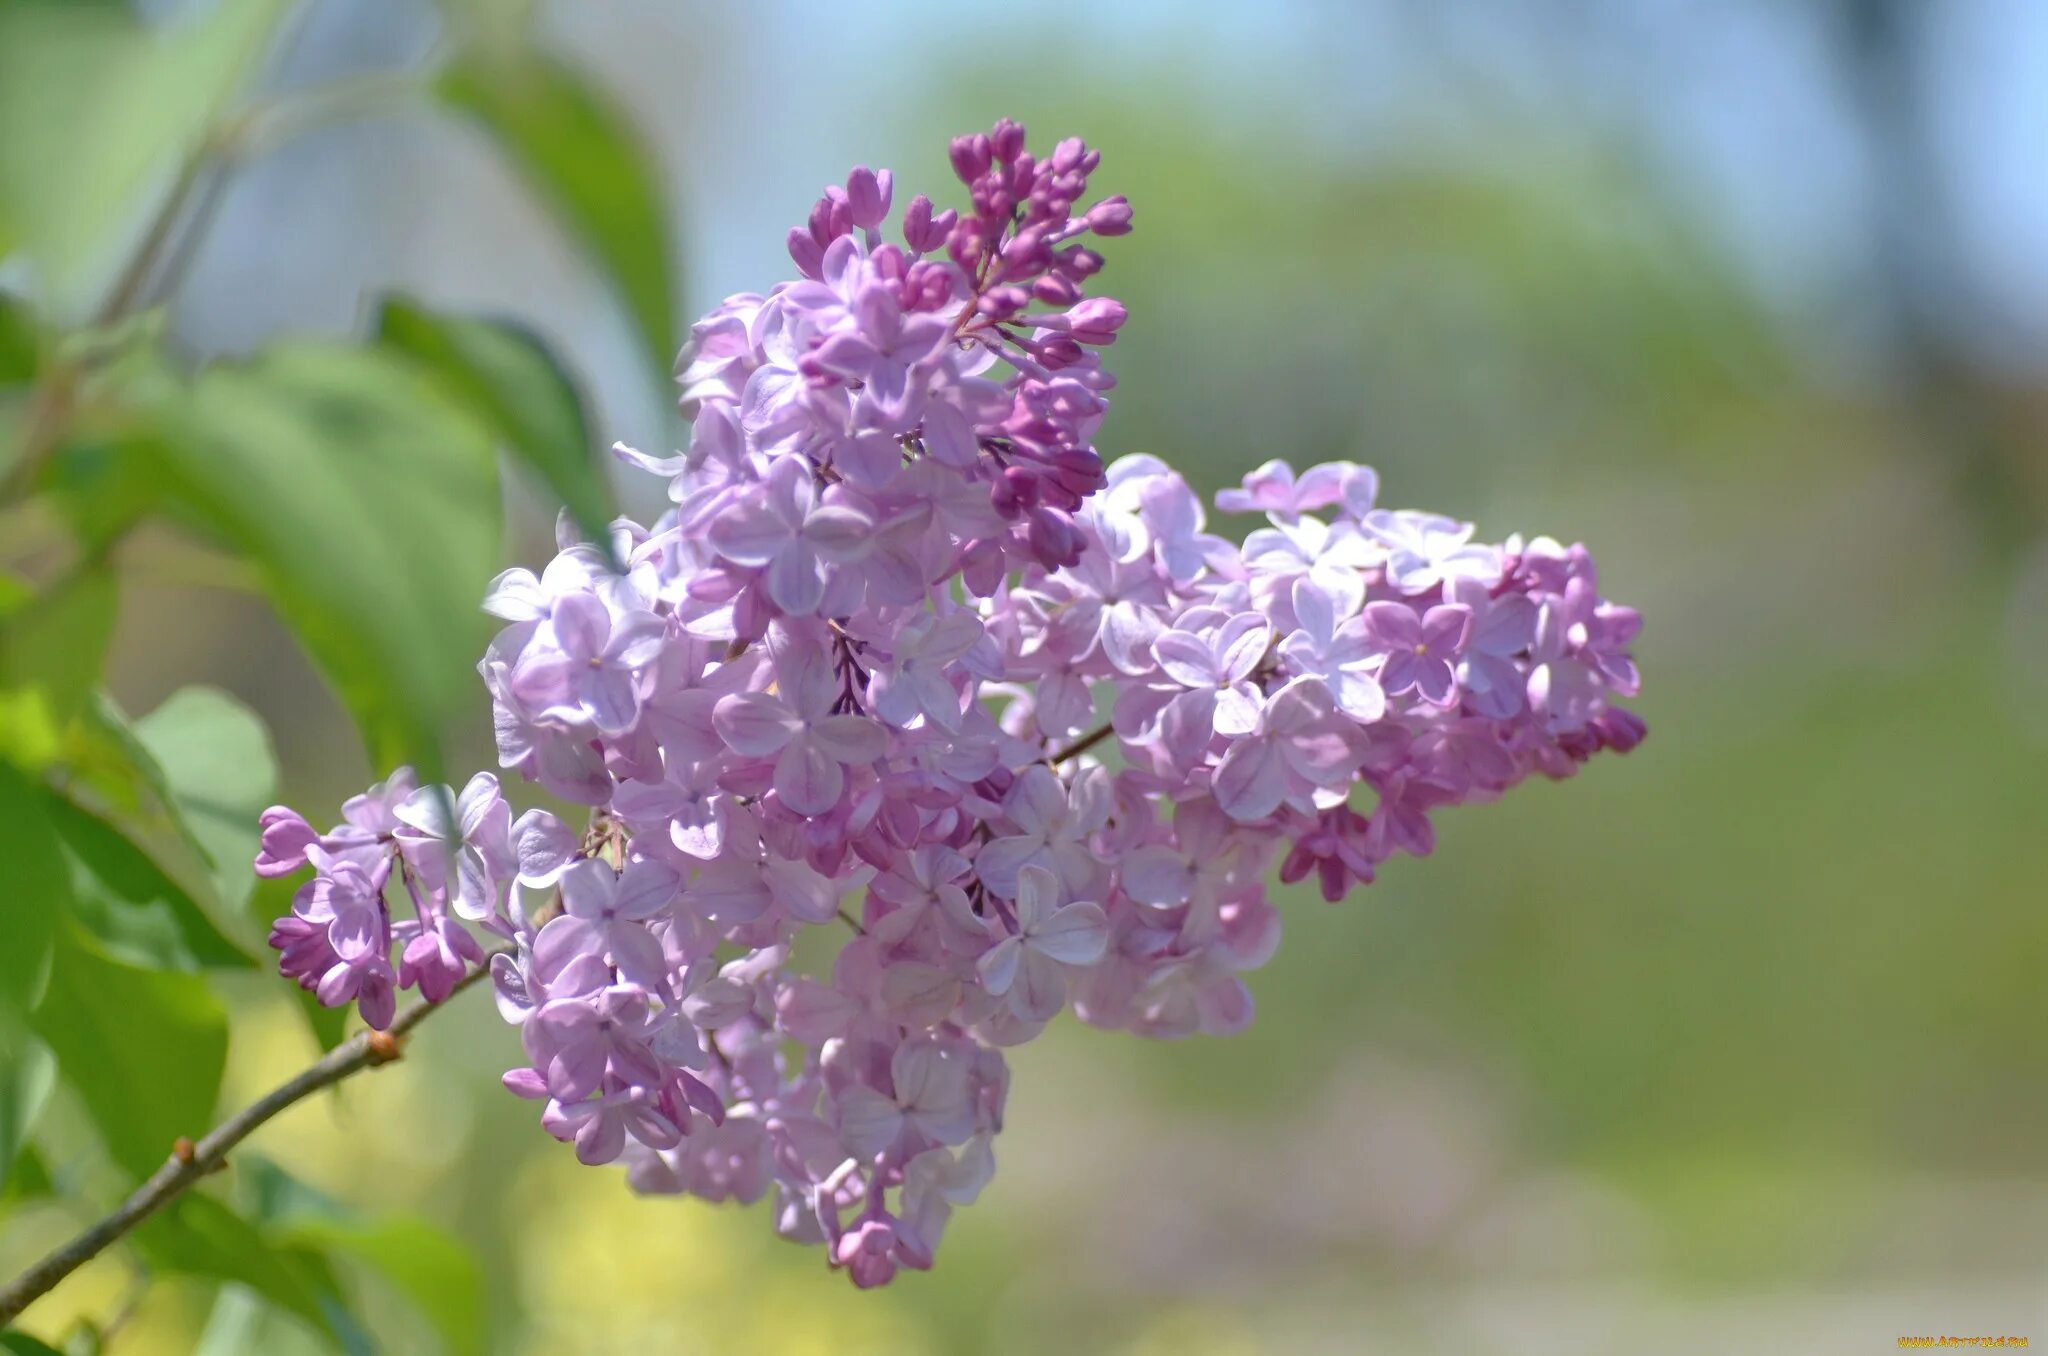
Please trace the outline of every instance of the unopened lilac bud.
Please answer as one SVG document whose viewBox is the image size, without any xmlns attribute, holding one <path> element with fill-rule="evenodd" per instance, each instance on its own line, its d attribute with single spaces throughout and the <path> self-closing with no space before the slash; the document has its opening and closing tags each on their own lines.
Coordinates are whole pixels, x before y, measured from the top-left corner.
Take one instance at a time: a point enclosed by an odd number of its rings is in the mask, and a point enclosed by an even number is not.
<svg viewBox="0 0 2048 1356">
<path fill-rule="evenodd" d="M 820 276 L 823 252 L 812 231 L 801 227 L 793 227 L 788 231 L 787 242 L 788 251 L 802 276 L 816 281 Z"/>
<path fill-rule="evenodd" d="M 914 196 L 906 210 L 903 222 L 903 234 L 906 245 L 914 252 L 921 254 L 933 251 L 942 246 L 956 216 L 951 210 L 941 214 L 935 214 L 931 200 L 925 195 Z"/>
<path fill-rule="evenodd" d="M 1026 130 L 1024 126 L 1006 117 L 998 120 L 988 140 L 991 152 L 996 160 L 1007 164 L 1016 160 L 1024 153 Z"/>
<path fill-rule="evenodd" d="M 1078 284 L 1058 273 L 1046 273 L 1036 279 L 1032 286 L 1033 297 L 1046 304 L 1057 306 L 1070 306 L 1081 297 L 1081 290 Z"/>
<path fill-rule="evenodd" d="M 877 173 L 864 166 L 854 168 L 849 177 L 845 188 L 852 226 L 864 229 L 876 229 L 887 218 L 891 203 L 893 176 L 885 169 Z"/>
<path fill-rule="evenodd" d="M 1036 342 L 1033 351 L 1039 362 L 1049 371 L 1061 371 L 1073 365 L 1087 361 L 1089 352 L 1070 336 L 1062 334 L 1054 334 Z"/>
<path fill-rule="evenodd" d="M 1086 151 L 1086 146 L 1084 140 L 1075 136 L 1061 140 L 1056 146 L 1050 162 L 1055 173 L 1065 174 L 1078 166 Z"/>
<path fill-rule="evenodd" d="M 1104 264 L 1103 256 L 1092 250 L 1079 246 L 1075 246 L 1062 251 L 1056 256 L 1055 267 L 1062 275 L 1081 282 L 1101 271 Z"/>
<path fill-rule="evenodd" d="M 1114 341 L 1115 334 L 1126 321 L 1128 313 L 1123 304 L 1112 298 L 1089 298 L 1074 306 L 1067 314 L 1070 332 L 1076 340 L 1085 344 L 1106 345 Z"/>
<path fill-rule="evenodd" d="M 1131 230 L 1132 212 L 1129 204 L 1123 195 L 1117 195 L 1102 201 L 1089 209 L 1085 215 L 1084 220 L 1089 229 L 1099 236 L 1111 237 L 1125 235 Z"/>
<path fill-rule="evenodd" d="M 873 249 L 869 260 L 878 276 L 887 281 L 898 282 L 905 277 L 909 261 L 901 249 L 892 243 L 885 243 Z"/>
<path fill-rule="evenodd" d="M 949 149 L 950 160 L 957 177 L 970 186 L 987 173 L 991 163 L 992 149 L 989 137 L 984 133 L 954 138 Z"/>
<path fill-rule="evenodd" d="M 955 274 L 950 270 L 923 261 L 913 265 L 905 286 L 916 298 L 913 309 L 934 310 L 941 308 L 953 299 L 955 288 Z"/>
<path fill-rule="evenodd" d="M 963 268 L 971 268 L 981 256 L 983 238 L 979 222 L 971 218 L 962 218 L 954 226 L 949 235 L 946 246 L 949 257 Z"/>
<path fill-rule="evenodd" d="M 1008 319 L 1029 304 L 1030 296 L 1024 289 L 1011 285 L 995 287 L 983 295 L 979 307 L 981 313 L 997 320 Z"/>
</svg>

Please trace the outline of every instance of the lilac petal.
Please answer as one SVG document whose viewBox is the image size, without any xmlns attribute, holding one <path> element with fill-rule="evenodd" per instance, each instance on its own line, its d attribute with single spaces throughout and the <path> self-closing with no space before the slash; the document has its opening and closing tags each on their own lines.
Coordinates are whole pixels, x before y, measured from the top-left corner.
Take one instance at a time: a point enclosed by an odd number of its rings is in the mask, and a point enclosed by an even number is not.
<svg viewBox="0 0 2048 1356">
<path fill-rule="evenodd" d="M 614 910 L 618 889 L 618 879 L 611 866 L 594 859 L 583 859 L 563 873 L 559 888 L 564 907 L 570 916 L 586 919 L 597 919 L 609 916 Z"/>
<path fill-rule="evenodd" d="M 823 648 L 814 644 L 806 643 L 790 647 L 777 660 L 777 675 L 779 689 L 790 710 L 807 720 L 816 721 L 830 712 L 840 692 L 840 679 L 832 661 Z"/>
<path fill-rule="evenodd" d="M 667 638 L 667 624 L 659 615 L 644 611 L 631 611 L 620 618 L 606 645 L 606 656 L 613 662 L 631 669 L 638 669 L 655 662 Z"/>
<path fill-rule="evenodd" d="M 1171 678 L 1185 687 L 1196 688 L 1215 685 L 1219 677 L 1218 662 L 1209 645 L 1195 635 L 1181 631 L 1167 631 L 1152 643 L 1152 653 L 1160 668 Z"/>
<path fill-rule="evenodd" d="M 649 989 L 658 989 L 666 983 L 668 969 L 667 960 L 661 943 L 653 934 L 636 925 L 627 924 L 611 927 L 606 934 L 609 958 L 624 979 Z"/>
<path fill-rule="evenodd" d="M 487 586 L 482 606 L 484 611 L 507 621 L 518 622 L 542 620 L 548 613 L 548 595 L 532 572 L 524 568 L 513 568 L 500 573 Z"/>
<path fill-rule="evenodd" d="M 814 614 L 824 595 L 824 584 L 816 557 L 806 545 L 792 544 L 784 548 L 769 562 L 765 576 L 765 585 L 768 595 L 780 609 L 791 616 L 808 616 Z"/>
<path fill-rule="evenodd" d="M 733 751 L 747 757 L 766 757 L 783 749 L 802 726 L 784 703 L 767 693 L 732 693 L 720 699 L 714 709 L 713 722 L 720 736 Z"/>
<path fill-rule="evenodd" d="M 1186 902 L 1192 890 L 1194 874 L 1185 857 L 1176 849 L 1164 844 L 1150 844 L 1131 851 L 1122 860 L 1119 879 L 1124 892 L 1140 903 L 1162 908 L 1174 907 Z"/>
<path fill-rule="evenodd" d="M 1078 965 L 1093 965 L 1106 953 L 1110 937 L 1110 926 L 1106 915 L 1100 906 L 1091 902 L 1080 902 L 1067 905 L 1055 911 L 1043 924 L 1032 931 L 1030 942 L 1031 948 L 1062 963 Z"/>
<path fill-rule="evenodd" d="M 1234 684 L 1246 680 L 1264 657 L 1272 641 L 1272 627 L 1257 613 L 1242 613 L 1230 619 L 1219 631 L 1215 644 L 1218 657 L 1219 681 Z"/>
<path fill-rule="evenodd" d="M 978 959 L 976 967 L 984 988 L 992 995 L 1001 996 L 1009 991 L 1018 973 L 1023 946 L 1016 936 L 1005 936 Z"/>
<path fill-rule="evenodd" d="M 1470 609 L 1461 605 L 1449 604 L 1430 608 L 1423 618 L 1421 626 L 1422 643 L 1434 654 L 1453 654 L 1463 647 L 1471 629 L 1472 615 Z"/>
<path fill-rule="evenodd" d="M 1362 668 L 1346 667 L 1327 675 L 1336 704 L 1345 714 L 1362 723 L 1371 723 L 1383 718 L 1386 706 L 1386 696 L 1380 682 Z"/>
<path fill-rule="evenodd" d="M 873 719 L 849 714 L 826 717 L 812 727 L 808 735 L 815 746 L 841 764 L 856 765 L 871 763 L 883 756 L 888 748 L 888 734 Z"/>
<path fill-rule="evenodd" d="M 1396 694 L 1407 691 L 1417 686 L 1422 678 L 1422 672 L 1427 662 L 1410 649 L 1395 649 L 1389 656 L 1379 675 L 1379 681 L 1384 691 L 1389 694 Z"/>
<path fill-rule="evenodd" d="M 724 858 L 707 863 L 684 895 L 686 905 L 713 921 L 728 925 L 749 923 L 757 919 L 773 904 L 773 898 L 758 863 Z"/>
<path fill-rule="evenodd" d="M 586 661 L 602 654 L 611 629 L 610 614 L 602 601 L 591 593 L 578 592 L 567 594 L 555 601 L 550 624 L 557 647 L 572 661 Z"/>
<path fill-rule="evenodd" d="M 661 862 L 646 857 L 629 863 L 618 879 L 613 915 L 627 920 L 642 921 L 653 917 L 670 906 L 680 895 L 681 879 L 673 869 Z"/>
<path fill-rule="evenodd" d="M 1326 648 L 1334 636 L 1339 619 L 1338 611 L 1339 601 L 1330 589 L 1323 588 L 1313 575 L 1302 575 L 1292 586 L 1290 598 L 1299 629 L 1318 651 Z"/>
<path fill-rule="evenodd" d="M 1007 837 L 996 839 L 984 845 L 975 858 L 975 874 L 989 890 L 1003 898 L 1013 898 L 1018 888 L 1018 873 L 1023 866 L 1039 858 L 1044 849 L 1042 840 L 1034 837 Z"/>
<path fill-rule="evenodd" d="M 576 857 L 578 844 L 575 832 L 555 816 L 543 810 L 529 810 L 513 825 L 513 839 L 521 884 L 537 888 L 551 885 Z"/>
<path fill-rule="evenodd" d="M 603 938 L 596 925 L 590 920 L 563 914 L 548 921 L 536 936 L 533 944 L 535 968 L 543 977 L 561 972 L 580 957 L 602 955 Z"/>
<path fill-rule="evenodd" d="M 1005 798 L 1005 811 L 1023 833 L 1030 834 L 1046 834 L 1067 815 L 1068 797 L 1066 788 L 1049 768 L 1034 764 L 1022 773 Z"/>
<path fill-rule="evenodd" d="M 929 1028 L 945 1020 L 960 1000 L 961 986 L 959 978 L 948 968 L 916 961 L 902 961 L 889 967 L 882 986 L 882 999 L 896 1020 L 917 1028 Z"/>
<path fill-rule="evenodd" d="M 1166 752 L 1182 765 L 1203 758 L 1217 729 L 1217 708 L 1221 694 L 1211 685 L 1183 691 L 1173 698 L 1162 715 L 1160 728 Z"/>
<path fill-rule="evenodd" d="M 1421 621 L 1413 609 L 1402 603 L 1387 601 L 1368 603 L 1363 612 L 1367 634 L 1378 644 L 1389 649 L 1411 649 L 1422 640 Z"/>
<path fill-rule="evenodd" d="M 1212 778 L 1212 792 L 1217 802 L 1230 817 L 1241 822 L 1261 819 L 1273 813 L 1286 795 L 1287 771 L 1283 758 L 1269 737 L 1241 739 L 1227 751 Z"/>
<path fill-rule="evenodd" d="M 651 1106 L 641 1102 L 637 1102 L 622 1110 L 622 1117 L 625 1128 L 637 1141 L 657 1150 L 673 1148 L 684 1138 L 679 1127 Z"/>
<path fill-rule="evenodd" d="M 625 1130 L 620 1118 L 598 1111 L 589 1115 L 574 1135 L 577 1158 L 587 1166 L 600 1166 L 615 1161 L 625 1149 Z"/>
<path fill-rule="evenodd" d="M 769 860 L 761 871 L 773 898 L 788 913 L 804 922 L 821 923 L 832 919 L 838 908 L 841 888 L 838 882 L 819 873 L 803 862 L 778 858 Z"/>
<path fill-rule="evenodd" d="M 1028 1021 L 1046 1021 L 1058 1014 L 1065 1004 L 1066 996 L 1065 974 L 1056 960 L 1027 948 L 1021 959 L 1016 978 L 1009 995 L 1013 1012 Z"/>
<path fill-rule="evenodd" d="M 844 788 L 844 772 L 840 763 L 821 748 L 813 735 L 804 731 L 791 740 L 779 756 L 774 772 L 774 787 L 784 804 L 795 813 L 807 816 L 822 815 L 836 805 Z"/>
<path fill-rule="evenodd" d="M 899 680 L 914 697 L 917 707 L 937 724 L 950 732 L 959 730 L 961 718 L 961 696 L 942 672 L 932 669 L 922 669 Z"/>
<path fill-rule="evenodd" d="M 812 512 L 805 522 L 802 537 L 818 557 L 830 563 L 843 563 L 857 559 L 866 554 L 874 539 L 875 525 L 867 516 L 851 508 L 827 505 Z"/>
<path fill-rule="evenodd" d="M 1052 915 L 1059 903 L 1059 883 L 1057 877 L 1042 865 L 1023 865 L 1019 870 L 1015 902 L 1019 931 L 1028 936 Z"/>
<path fill-rule="evenodd" d="M 1453 671 L 1449 662 L 1438 658 L 1418 656 L 1415 668 L 1417 690 L 1424 699 L 1435 705 L 1448 705 L 1455 699 L 1456 687 Z"/>
<path fill-rule="evenodd" d="M 1216 733 L 1231 737 L 1248 734 L 1257 727 L 1261 709 L 1260 695 L 1250 684 L 1240 681 L 1233 686 L 1215 693 L 1214 728 Z"/>
<path fill-rule="evenodd" d="M 736 564 L 751 567 L 765 566 L 793 541 L 794 534 L 789 524 L 777 515 L 760 499 L 748 498 L 735 503 L 728 511 L 713 518 L 706 528 L 707 539 L 720 556 Z"/>
<path fill-rule="evenodd" d="M 1161 624 L 1154 614 L 1127 600 L 1120 600 L 1109 605 L 1102 614 L 1100 638 L 1104 653 L 1121 672 L 1134 675 L 1149 672 L 1154 666 L 1150 647 L 1161 634 Z"/>
<path fill-rule="evenodd" d="M 841 1136 L 849 1152 L 864 1158 L 879 1154 L 898 1138 L 903 1128 L 903 1113 L 894 1102 L 863 1084 L 854 1084 L 836 1097 L 837 1118 Z"/>
<path fill-rule="evenodd" d="M 609 666 L 575 669 L 577 695 L 581 709 L 602 734 L 617 735 L 630 730 L 637 721 L 640 703 L 633 676 L 626 670 Z"/>
</svg>

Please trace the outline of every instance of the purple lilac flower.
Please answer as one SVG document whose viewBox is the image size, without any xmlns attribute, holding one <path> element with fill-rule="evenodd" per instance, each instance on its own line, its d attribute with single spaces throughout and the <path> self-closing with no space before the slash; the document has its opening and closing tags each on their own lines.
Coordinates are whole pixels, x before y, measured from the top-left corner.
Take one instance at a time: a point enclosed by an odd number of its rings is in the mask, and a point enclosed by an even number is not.
<svg viewBox="0 0 2048 1356">
<path fill-rule="evenodd" d="M 988 1186 L 1010 1086 L 1005 1048 L 1034 1038 L 1066 1007 L 1090 1025 L 1164 1039 L 1242 1031 L 1254 1014 L 1247 976 L 1275 954 L 1282 926 L 1266 881 L 1314 881 L 1334 902 L 1398 853 L 1430 854 L 1439 812 L 1640 744 L 1635 611 L 1604 600 L 1590 552 L 1536 536 L 1484 542 L 1471 523 L 1382 507 L 1371 467 L 1267 462 L 1217 498 L 1219 510 L 1267 515 L 1240 547 L 1212 533 L 1192 487 L 1156 456 L 1104 460 L 1097 448 L 1115 381 L 1102 362 L 1129 317 L 1095 289 L 1106 262 L 1094 245 L 1130 230 L 1130 204 L 1089 188 L 1101 157 L 1075 138 L 1035 155 L 1008 120 L 950 146 L 963 201 L 947 209 L 914 195 L 891 239 L 892 176 L 860 167 L 826 191 L 787 239 L 798 278 L 726 300 L 696 324 L 676 372 L 690 443 L 674 456 L 617 450 L 634 472 L 666 479 L 669 507 L 649 526 L 620 519 L 601 547 L 560 526 L 554 562 L 492 580 L 484 607 L 505 623 L 479 662 L 506 785 L 481 772 L 458 793 L 400 772 L 350 802 L 325 834 L 282 806 L 262 815 L 259 874 L 311 873 L 270 933 L 284 976 L 383 1027 L 404 988 L 437 1002 L 484 969 L 524 1056 L 502 1079 L 585 1164 L 619 1164 L 632 1190 L 772 1204 L 774 1228 L 866 1287 L 932 1264 L 950 1217 Z M 585 809 L 574 824 L 507 799 L 517 781 Z M 840 942 L 828 968 L 809 965 L 821 927 Z"/>
</svg>

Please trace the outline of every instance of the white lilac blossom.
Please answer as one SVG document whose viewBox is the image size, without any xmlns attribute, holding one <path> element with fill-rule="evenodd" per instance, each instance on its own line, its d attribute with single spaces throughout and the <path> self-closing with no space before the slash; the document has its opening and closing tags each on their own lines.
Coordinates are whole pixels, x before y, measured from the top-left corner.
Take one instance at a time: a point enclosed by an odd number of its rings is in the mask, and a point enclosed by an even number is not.
<svg viewBox="0 0 2048 1356">
<path fill-rule="evenodd" d="M 620 456 L 667 480 L 672 507 L 648 527 L 621 520 L 607 553 L 565 534 L 553 564 L 500 576 L 485 606 L 508 623 L 481 660 L 504 769 L 589 812 L 580 829 L 539 808 L 514 818 L 495 776 L 481 772 L 459 796 L 400 774 L 344 807 L 345 824 L 322 836 L 288 809 L 265 813 L 259 873 L 315 872 L 271 935 L 286 976 L 383 1027 L 402 987 L 436 1000 L 488 962 L 502 1014 L 520 1029 L 525 1060 L 503 1079 L 586 1164 L 621 1162 L 635 1190 L 749 1202 L 772 1196 L 776 1228 L 868 1286 L 931 1263 L 947 1219 L 989 1182 L 1010 1084 L 1002 1049 L 1031 1039 L 1068 1006 L 1086 1023 L 1164 1038 L 1242 1030 L 1253 1010 L 1243 976 L 1274 954 L 1280 926 L 1264 882 L 1310 877 L 1335 901 L 1396 853 L 1431 852 L 1435 812 L 1639 743 L 1645 727 L 1612 699 L 1635 694 L 1635 612 L 1600 599 L 1591 556 L 1543 537 L 1482 544 L 1462 521 L 1380 508 L 1370 467 L 1266 462 L 1217 506 L 1268 517 L 1241 548 L 1213 534 L 1187 482 L 1156 457 L 1103 462 L 1093 444 L 1113 381 L 1099 360 L 1125 318 L 1117 302 L 1085 295 L 1103 260 L 1082 239 L 1129 229 L 1122 198 L 1083 203 L 1098 154 L 1071 139 L 1040 160 L 1008 121 L 951 147 L 971 202 L 961 213 L 912 200 L 897 243 L 881 237 L 893 180 L 860 168 L 789 236 L 800 279 L 726 301 L 697 324 L 678 373 L 692 443 L 675 457 Z M 797 968 L 798 935 L 822 927 L 843 937 L 827 973 Z"/>
</svg>

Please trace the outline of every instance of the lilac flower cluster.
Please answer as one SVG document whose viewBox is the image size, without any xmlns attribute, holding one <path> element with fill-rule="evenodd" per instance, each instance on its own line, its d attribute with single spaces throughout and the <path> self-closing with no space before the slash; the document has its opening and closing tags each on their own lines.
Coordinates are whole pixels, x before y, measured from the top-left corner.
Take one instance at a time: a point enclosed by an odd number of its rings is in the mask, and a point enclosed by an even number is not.
<svg viewBox="0 0 2048 1356">
<path fill-rule="evenodd" d="M 1103 465 L 1092 444 L 1112 382 L 1098 358 L 1125 318 L 1121 305 L 1082 293 L 1102 259 L 1075 240 L 1127 230 L 1129 207 L 1114 197 L 1077 211 L 1098 155 L 1072 140 L 1038 161 L 1009 122 L 952 145 L 970 213 L 909 204 L 898 244 L 882 240 L 891 176 L 856 169 L 789 238 L 801 279 L 727 301 L 697 324 L 679 374 L 693 439 L 677 457 L 620 456 L 668 479 L 672 507 L 649 527 L 621 520 L 608 552 L 566 536 L 548 568 L 500 575 L 485 606 L 508 623 L 483 658 L 502 766 L 590 813 L 582 831 L 539 809 L 514 819 L 490 773 L 455 794 L 398 776 L 347 805 L 344 825 L 322 837 L 288 810 L 267 813 L 259 872 L 316 870 L 272 935 L 287 975 L 382 1026 L 403 986 L 437 999 L 484 957 L 466 924 L 500 944 L 489 962 L 502 1015 L 520 1028 L 526 1060 L 503 1080 L 588 1164 L 622 1161 L 636 1190 L 774 1203 L 777 1231 L 819 1245 L 863 1287 L 930 1264 L 949 1215 L 988 1182 L 1009 1085 L 1002 1049 L 1031 1039 L 1069 1005 L 1084 1022 L 1164 1038 L 1242 1030 L 1253 1010 L 1243 976 L 1275 953 L 1280 924 L 1263 882 L 1314 877 L 1334 901 L 1396 853 L 1429 854 L 1435 810 L 1495 796 L 1532 773 L 1563 778 L 1599 749 L 1632 749 L 1645 727 L 1611 699 L 1634 694 L 1636 613 L 1602 600 L 1588 552 L 1543 538 L 1478 543 L 1470 523 L 1376 506 L 1377 477 L 1363 465 L 1267 463 L 1216 502 L 1267 520 L 1239 546 L 1208 532 L 1203 503 L 1171 467 L 1144 455 Z M 384 900 L 395 875 L 414 912 L 394 923 Z M 815 937 L 837 934 L 830 966 L 810 963 Z"/>
</svg>

